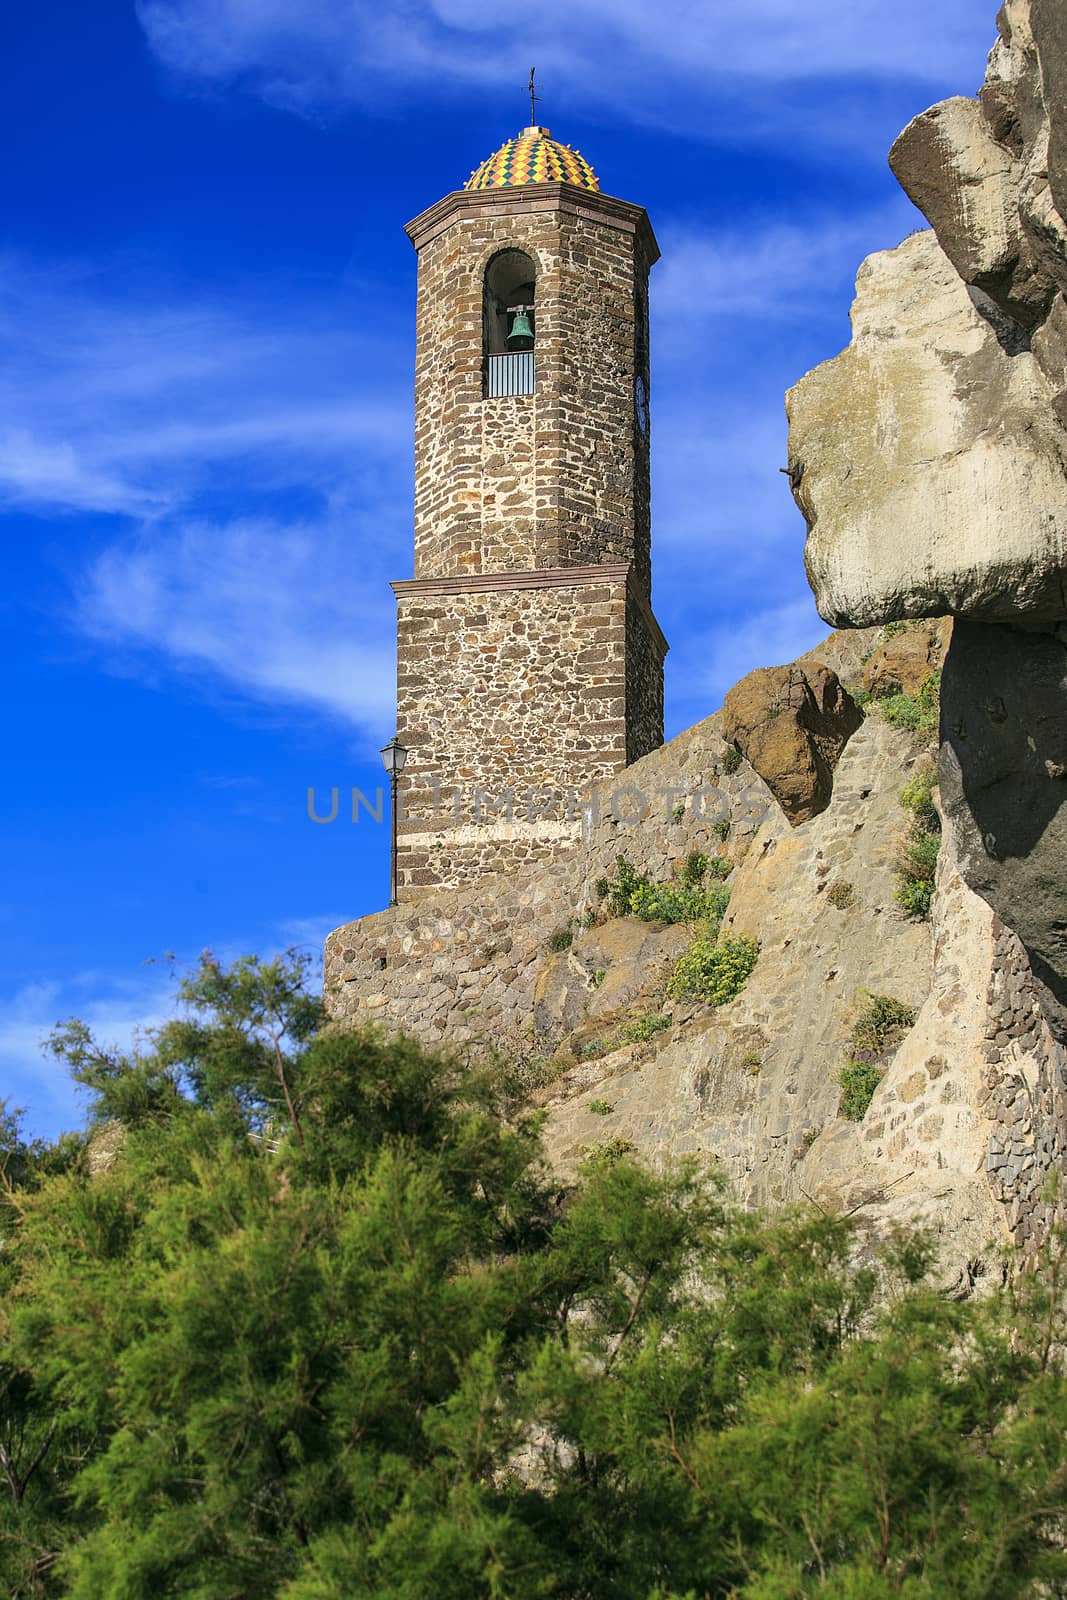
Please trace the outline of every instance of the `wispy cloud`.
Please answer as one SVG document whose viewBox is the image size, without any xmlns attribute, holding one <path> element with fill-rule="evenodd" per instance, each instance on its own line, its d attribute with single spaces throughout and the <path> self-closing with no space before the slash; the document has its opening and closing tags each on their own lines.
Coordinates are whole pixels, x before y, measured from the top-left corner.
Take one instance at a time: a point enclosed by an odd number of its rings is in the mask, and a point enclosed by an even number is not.
<svg viewBox="0 0 1067 1600">
<path fill-rule="evenodd" d="M 65 1066 L 53 1058 L 45 1048 L 48 1037 L 62 1021 L 74 1015 L 88 1023 L 101 1046 L 128 1052 L 147 1031 L 162 1024 L 173 1013 L 170 998 L 172 986 L 162 969 L 155 965 L 125 978 L 92 970 L 66 979 L 29 984 L 0 999 L 0 1096 L 10 1107 L 32 1106 L 27 1132 L 52 1138 L 60 1131 L 81 1125 L 85 1107 L 84 1097 L 68 1075 Z"/>
<path fill-rule="evenodd" d="M 475 0 L 305 0 L 297 8 L 286 0 L 140 0 L 138 11 L 150 47 L 169 67 L 193 81 L 243 84 L 271 103 L 306 113 L 343 105 L 376 106 L 411 88 L 447 97 L 475 85 L 491 90 L 522 83 L 529 60 L 536 59 L 559 104 L 611 104 L 615 115 L 658 122 L 669 107 L 676 127 L 688 114 L 696 125 L 739 142 L 790 115 L 789 89 L 866 79 L 873 85 L 895 80 L 976 88 L 993 35 L 990 16 L 977 17 L 971 0 L 944 0 L 934 9 L 919 0 L 851 0 L 848 6 L 809 6 L 794 0 L 732 0 L 677 6 L 668 16 L 645 0 L 543 0 L 534 17 L 508 19 Z M 763 105 L 739 122 L 736 110 L 759 88 Z"/>
<path fill-rule="evenodd" d="M 126 274 L 51 269 L 37 262 L 10 260 L 0 264 L 0 334 L 6 353 L 0 384 L 0 417 L 14 419 L 0 430 L 0 503 L 57 510 L 110 512 L 127 516 L 159 516 L 187 504 L 195 494 L 214 488 L 239 464 L 243 489 L 291 484 L 326 492 L 359 479 L 362 463 L 373 472 L 383 457 L 401 460 L 408 421 L 401 350 L 388 352 L 384 336 L 355 332 L 343 292 L 300 294 L 300 286 L 279 285 L 273 299 L 242 284 L 208 304 L 181 290 L 151 295 L 131 287 Z M 354 374 L 371 370 L 383 375 L 374 395 L 357 404 Z"/>
<path fill-rule="evenodd" d="M 0 331 L 7 357 L 0 383 L 0 424 L 0 504 L 48 517 L 97 515 L 89 557 L 74 540 L 62 546 L 72 597 L 66 619 L 116 659 L 164 657 L 180 670 L 214 677 L 256 699 L 315 708 L 377 735 L 391 718 L 393 676 L 392 605 L 386 582 L 408 570 L 410 424 L 406 350 L 382 333 L 355 334 L 344 286 L 266 295 L 242 284 L 208 302 L 192 294 L 111 291 L 105 274 L 6 261 L 0 269 Z M 102 543 L 100 513 L 120 520 Z M 372 390 L 355 382 L 367 370 L 380 375 Z"/>
<path fill-rule="evenodd" d="M 652 280 L 653 307 L 673 348 L 676 331 L 691 341 L 695 327 L 741 317 L 796 323 L 818 321 L 832 305 L 837 315 L 847 303 L 859 263 L 868 253 L 896 245 L 906 233 L 926 222 L 902 192 L 886 205 L 842 213 L 811 202 L 797 209 L 797 220 L 785 222 L 779 217 L 750 217 L 743 223 L 716 226 L 669 223 L 658 231 L 663 254 Z"/>
<path fill-rule="evenodd" d="M 374 546 L 374 533 L 355 512 L 343 526 L 327 518 L 310 524 L 244 519 L 221 525 L 195 523 L 143 531 L 106 549 L 83 576 L 77 619 L 85 634 L 112 648 L 166 654 L 179 668 L 210 671 L 255 698 L 314 706 L 377 735 L 391 717 L 394 700 L 393 614 L 384 571 Z"/>
</svg>

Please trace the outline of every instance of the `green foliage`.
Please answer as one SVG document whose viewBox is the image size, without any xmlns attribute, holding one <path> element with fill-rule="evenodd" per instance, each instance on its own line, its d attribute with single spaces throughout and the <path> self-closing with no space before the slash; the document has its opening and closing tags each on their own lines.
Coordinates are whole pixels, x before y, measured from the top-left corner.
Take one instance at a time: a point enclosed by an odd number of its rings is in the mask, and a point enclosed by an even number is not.
<svg viewBox="0 0 1067 1600">
<path fill-rule="evenodd" d="M 860 1121 L 865 1115 L 882 1075 L 882 1065 L 916 1021 L 914 1008 L 893 997 L 868 993 L 857 1011 L 846 1047 L 846 1060 L 835 1080 L 843 1090 L 838 1113 L 849 1120 Z"/>
<path fill-rule="evenodd" d="M 740 1064 L 741 1069 L 750 1075 L 757 1075 L 762 1069 L 762 1056 L 760 1052 L 755 1050 L 745 1051 L 741 1058 Z"/>
<path fill-rule="evenodd" d="M 671 1017 L 662 1013 L 648 1012 L 630 1020 L 623 1024 L 621 1031 L 621 1042 L 631 1044 L 647 1043 L 659 1033 L 672 1027 Z"/>
<path fill-rule="evenodd" d="M 738 995 L 757 963 L 760 947 L 757 938 L 743 937 L 699 937 L 677 963 L 668 984 L 668 996 L 673 999 L 691 998 L 716 1007 L 727 1004 Z"/>
<path fill-rule="evenodd" d="M 939 726 L 940 710 L 940 686 L 941 672 L 937 671 L 929 676 L 914 696 L 902 691 L 883 696 L 873 703 L 879 715 L 892 726 L 923 735 L 936 734 Z"/>
<path fill-rule="evenodd" d="M 598 969 L 591 974 L 590 982 L 593 988 L 600 988 L 603 984 L 606 978 L 606 969 Z"/>
<path fill-rule="evenodd" d="M 900 794 L 901 805 L 909 815 L 909 828 L 897 854 L 895 865 L 897 879 L 894 897 L 906 917 L 919 920 L 929 916 L 935 887 L 937 861 L 941 842 L 941 826 L 933 798 L 937 770 L 932 762 L 923 762 Z"/>
<path fill-rule="evenodd" d="M 941 823 L 933 799 L 933 792 L 937 782 L 937 771 L 934 762 L 923 760 L 916 768 L 911 779 L 900 792 L 900 804 L 929 832 L 940 832 Z"/>
<path fill-rule="evenodd" d="M 600 1116 L 605 1116 L 613 1114 L 615 1109 L 613 1105 L 607 1101 L 602 1099 L 595 1099 L 589 1103 L 588 1109 L 591 1113 Z"/>
<path fill-rule="evenodd" d="M 618 857 L 616 876 L 609 886 L 607 909 L 610 916 L 632 916 L 646 921 L 672 924 L 702 920 L 717 924 L 724 914 L 729 902 L 729 890 L 721 880 L 733 869 L 719 858 L 693 851 L 687 859 L 677 883 L 656 883 L 644 875 L 638 875 L 624 857 Z"/>
<path fill-rule="evenodd" d="M 583 1166 L 587 1174 L 595 1174 L 609 1171 L 634 1152 L 636 1147 L 633 1142 L 622 1137 L 615 1137 L 592 1145 L 583 1144 L 579 1146 L 579 1153 L 582 1158 Z"/>
<path fill-rule="evenodd" d="M 829 903 L 839 910 L 845 911 L 855 903 L 855 892 L 852 884 L 844 880 L 837 880 L 827 891 L 826 897 Z"/>
<path fill-rule="evenodd" d="M 686 807 L 684 801 L 680 801 L 674 805 L 671 812 L 672 820 L 678 822 L 684 819 Z"/>
<path fill-rule="evenodd" d="M 730 818 L 723 818 L 714 824 L 713 831 L 721 842 L 725 842 L 728 838 L 731 831 L 732 823 Z"/>
<path fill-rule="evenodd" d="M 13 1116 L 0 1116 L 0 1592 L 14 1600 L 580 1600 L 783 1600 L 818 1594 L 845 1600 L 1019 1600 L 1067 1593 L 1067 1331 L 1064 1246 L 1055 1236 L 1026 1273 L 973 1302 L 951 1302 L 924 1285 L 930 1246 L 906 1235 L 877 1257 L 849 1220 L 800 1212 L 768 1221 L 724 1202 L 720 1184 L 695 1162 L 647 1172 L 624 1137 L 591 1144 L 564 1204 L 542 1173 L 536 1120 L 516 1116 L 505 1075 L 402 1040 L 324 1030 L 296 967 L 288 961 L 202 970 L 189 982 L 185 1033 L 161 1030 L 128 1056 L 100 1050 L 83 1029 L 58 1041 L 78 1071 L 91 1073 L 93 1127 L 120 1101 L 135 1113 L 106 1166 L 83 1137 L 44 1147 L 22 1139 Z M 869 1038 L 884 1041 L 902 1016 L 900 1003 L 871 996 Z M 519 1477 L 515 1462 L 547 1440 L 538 1471 Z"/>
<path fill-rule="evenodd" d="M 552 933 L 546 941 L 546 949 L 551 953 L 560 953 L 569 949 L 573 944 L 574 931 L 571 926 L 565 926 Z"/>
<path fill-rule="evenodd" d="M 842 1090 L 838 1113 L 847 1120 L 860 1121 L 865 1115 L 882 1075 L 881 1070 L 874 1063 L 857 1060 L 848 1060 L 835 1078 Z"/>
<path fill-rule="evenodd" d="M 732 776 L 739 770 L 743 759 L 740 751 L 734 746 L 729 746 L 725 752 L 723 760 L 723 773 L 727 776 Z"/>
</svg>

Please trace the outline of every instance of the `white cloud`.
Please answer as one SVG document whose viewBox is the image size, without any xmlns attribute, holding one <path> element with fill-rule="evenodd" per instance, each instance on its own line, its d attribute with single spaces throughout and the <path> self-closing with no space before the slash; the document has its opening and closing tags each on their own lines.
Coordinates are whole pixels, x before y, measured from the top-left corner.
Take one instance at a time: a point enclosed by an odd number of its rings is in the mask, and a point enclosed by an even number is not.
<svg viewBox="0 0 1067 1600">
<path fill-rule="evenodd" d="M 206 669 L 256 698 L 314 706 L 377 734 L 391 720 L 394 701 L 393 608 L 371 534 L 355 515 L 341 527 L 327 519 L 310 525 L 246 519 L 222 525 L 198 523 L 153 528 L 107 548 L 83 576 L 78 621 L 85 633 L 108 646 L 163 652 L 182 668 Z"/>
<path fill-rule="evenodd" d="M 32 983 L 0 999 L 0 1099 L 7 1101 L 9 1110 L 22 1106 L 33 1107 L 27 1121 L 27 1133 L 53 1138 L 59 1131 L 80 1126 L 84 1118 L 85 1097 L 68 1076 L 65 1066 L 46 1052 L 45 1043 L 53 1029 L 73 1015 L 88 1023 L 100 1045 L 128 1052 L 140 1037 L 173 1014 L 169 999 L 173 986 L 156 965 L 128 978 L 88 971 L 65 980 Z"/>
<path fill-rule="evenodd" d="M 881 208 L 841 214 L 813 206 L 790 222 L 776 217 L 750 219 L 743 225 L 716 226 L 668 225 L 659 231 L 663 256 L 652 276 L 652 303 L 658 335 L 661 330 L 672 353 L 680 335 L 691 344 L 699 325 L 737 318 L 809 322 L 825 315 L 830 304 L 839 316 L 862 260 L 872 252 L 894 246 L 910 231 L 926 222 L 903 193 Z"/>
<path fill-rule="evenodd" d="M 305 0 L 297 8 L 287 0 L 140 0 L 138 12 L 151 48 L 170 68 L 194 80 L 244 83 L 271 103 L 308 113 L 333 105 L 378 105 L 410 89 L 448 97 L 474 85 L 490 92 L 514 84 L 516 106 L 529 61 L 534 60 L 557 105 L 611 106 L 614 118 L 658 121 L 666 110 L 740 141 L 758 130 L 755 123 L 781 121 L 790 87 L 854 80 L 955 83 L 963 93 L 977 89 L 994 35 L 990 15 L 976 15 L 972 0 L 944 0 L 935 9 L 919 0 L 851 0 L 847 6 L 808 6 L 793 0 L 724 0 L 676 5 L 668 15 L 646 0 L 544 0 L 534 16 L 506 17 L 476 0 Z M 757 88 L 764 104 L 742 121 L 736 112 Z"/>
<path fill-rule="evenodd" d="M 110 287 L 105 273 L 48 270 L 38 263 L 10 260 L 0 266 L 0 333 L 6 356 L 0 383 L 0 417 L 12 419 L 0 432 L 0 502 L 65 511 L 95 511 L 137 517 L 171 512 L 239 467 L 242 491 L 288 484 L 326 492 L 358 482 L 362 471 L 378 472 L 382 462 L 402 460 L 409 425 L 403 357 L 380 334 L 356 333 L 345 293 L 320 292 L 314 305 L 291 286 L 278 285 L 273 300 L 240 285 L 210 305 L 180 291 L 171 298 Z M 354 375 L 371 370 L 383 374 L 376 392 L 358 401 Z"/>
</svg>

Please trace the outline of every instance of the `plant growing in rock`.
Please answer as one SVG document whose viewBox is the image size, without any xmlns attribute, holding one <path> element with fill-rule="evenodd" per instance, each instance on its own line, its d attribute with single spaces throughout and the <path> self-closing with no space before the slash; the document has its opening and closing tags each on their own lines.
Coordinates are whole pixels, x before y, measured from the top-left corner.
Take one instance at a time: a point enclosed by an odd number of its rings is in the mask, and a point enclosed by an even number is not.
<svg viewBox="0 0 1067 1600">
<path fill-rule="evenodd" d="M 727 1004 L 738 995 L 757 964 L 760 946 L 758 939 L 746 936 L 728 937 L 703 936 L 697 939 L 676 965 L 668 984 L 667 992 L 670 999 L 694 999 L 715 1007 Z"/>
<path fill-rule="evenodd" d="M 621 1029 L 621 1039 L 623 1043 L 639 1044 L 648 1042 L 659 1033 L 668 1029 L 672 1026 L 671 1018 L 663 1013 L 648 1012 L 626 1022 Z"/>
<path fill-rule="evenodd" d="M 719 923 L 729 903 L 729 889 L 719 880 L 732 869 L 717 857 L 709 858 L 695 851 L 688 859 L 677 883 L 656 883 L 644 875 L 638 875 L 624 857 L 617 857 L 617 873 L 609 888 L 606 904 L 609 916 L 633 916 L 645 921 L 672 924 L 702 920 Z M 704 882 L 708 876 L 714 879 L 711 883 Z"/>
<path fill-rule="evenodd" d="M 900 803 L 909 816 L 908 828 L 895 862 L 896 882 L 894 897 L 906 917 L 917 920 L 925 919 L 930 913 L 936 881 L 936 870 L 941 841 L 941 824 L 933 799 L 933 790 L 936 783 L 936 768 L 931 760 L 919 766 L 910 781 L 900 793 Z"/>
<path fill-rule="evenodd" d="M 852 884 L 844 880 L 838 880 L 827 889 L 826 900 L 837 909 L 843 911 L 851 907 L 855 902 L 855 892 Z"/>
<path fill-rule="evenodd" d="M 601 1099 L 595 1099 L 589 1103 L 588 1109 L 591 1113 L 600 1116 L 605 1116 L 613 1114 L 615 1109 L 613 1105 L 605 1100 Z"/>
<path fill-rule="evenodd" d="M 928 736 L 938 733 L 940 714 L 940 684 L 941 674 L 939 670 L 929 676 L 914 696 L 900 690 L 871 702 L 877 712 L 889 725 L 911 732 Z"/>
<path fill-rule="evenodd" d="M 915 1022 L 916 1012 L 907 1003 L 890 996 L 870 994 L 862 997 L 863 1002 L 856 1014 L 845 1050 L 846 1060 L 835 1079 L 843 1090 L 838 1113 L 849 1120 L 859 1121 L 864 1117 L 883 1074 L 885 1062 Z"/>
<path fill-rule="evenodd" d="M 552 933 L 548 938 L 545 947 L 549 953 L 560 953 L 570 948 L 573 942 L 574 932 L 572 926 L 564 926 Z"/>
<path fill-rule="evenodd" d="M 725 752 L 722 767 L 723 773 L 727 776 L 731 776 L 737 773 L 740 768 L 743 759 L 740 751 L 735 746 L 729 746 Z"/>
</svg>

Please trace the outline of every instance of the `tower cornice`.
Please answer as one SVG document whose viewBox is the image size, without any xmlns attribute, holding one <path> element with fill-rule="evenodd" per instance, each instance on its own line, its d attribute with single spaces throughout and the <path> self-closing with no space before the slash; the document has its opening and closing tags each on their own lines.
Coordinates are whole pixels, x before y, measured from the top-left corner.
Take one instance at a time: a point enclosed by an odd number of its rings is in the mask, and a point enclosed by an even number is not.
<svg viewBox="0 0 1067 1600">
<path fill-rule="evenodd" d="M 512 186 L 480 190 L 457 190 L 445 196 L 406 225 L 405 231 L 417 251 L 458 221 L 513 215 L 559 212 L 595 218 L 639 238 L 650 265 L 659 259 L 660 250 L 645 208 L 632 203 L 569 183 L 539 183 L 520 187 Z"/>
</svg>

